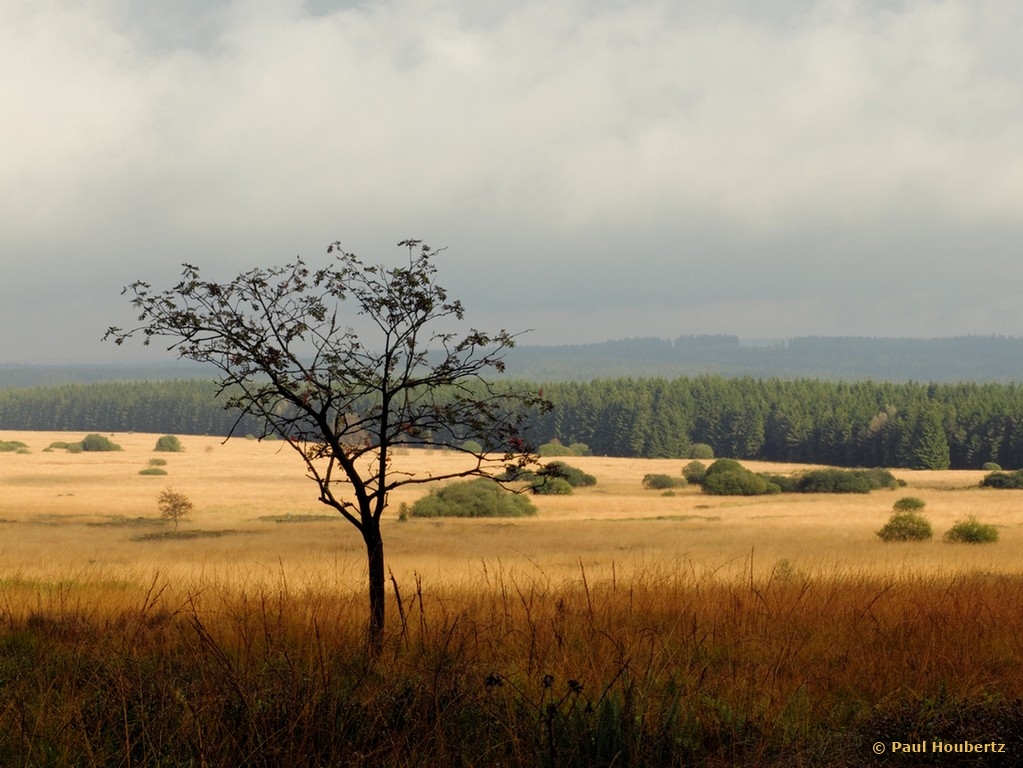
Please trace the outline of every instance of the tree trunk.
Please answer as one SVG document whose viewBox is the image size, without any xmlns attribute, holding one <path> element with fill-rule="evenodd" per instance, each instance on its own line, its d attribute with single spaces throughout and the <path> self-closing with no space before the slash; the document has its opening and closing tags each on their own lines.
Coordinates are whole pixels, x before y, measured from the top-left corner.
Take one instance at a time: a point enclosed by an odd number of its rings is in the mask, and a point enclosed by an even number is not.
<svg viewBox="0 0 1023 768">
<path fill-rule="evenodd" d="M 370 617 L 369 628 L 369 649 L 375 655 L 382 650 L 385 619 L 385 580 L 383 543 L 378 521 L 374 520 L 363 528 L 363 535 L 367 550 L 368 565 Z"/>
</svg>

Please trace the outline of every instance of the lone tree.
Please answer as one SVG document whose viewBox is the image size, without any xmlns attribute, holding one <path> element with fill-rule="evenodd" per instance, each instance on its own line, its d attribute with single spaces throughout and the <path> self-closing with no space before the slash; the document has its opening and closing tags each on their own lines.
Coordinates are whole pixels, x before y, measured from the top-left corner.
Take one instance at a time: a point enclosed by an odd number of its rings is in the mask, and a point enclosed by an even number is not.
<svg viewBox="0 0 1023 768">
<path fill-rule="evenodd" d="M 132 337 L 171 339 L 168 349 L 187 359 L 213 365 L 219 376 L 218 396 L 225 396 L 225 407 L 240 410 L 232 432 L 246 415 L 254 415 L 263 426 L 260 437 L 281 436 L 302 457 L 308 476 L 317 484 L 320 501 L 336 510 L 361 533 L 368 554 L 369 647 L 381 649 L 385 617 L 384 551 L 380 525 L 389 492 L 400 486 L 468 476 L 514 475 L 538 458 L 522 433 L 534 413 L 548 411 L 552 405 L 538 393 L 499 386 L 484 377 L 488 371 L 504 372 L 503 352 L 514 346 L 515 336 L 503 330 L 493 335 L 473 329 L 458 334 L 449 329 L 464 316 L 463 306 L 436 283 L 435 250 L 415 239 L 397 244 L 408 251 L 408 264 L 392 268 L 368 265 L 335 242 L 326 251 L 332 255 L 328 266 L 312 271 L 300 257 L 285 265 L 246 271 L 227 283 L 206 282 L 195 265 L 184 264 L 180 281 L 170 290 L 155 291 L 150 284 L 139 280 L 123 289 L 138 312 L 139 326 L 129 330 L 111 327 L 104 336 L 119 345 Z M 436 446 L 462 452 L 465 466 L 443 475 L 422 476 L 392 468 L 391 455 L 396 446 Z M 372 338 L 364 342 L 351 323 L 365 325 Z"/>
<path fill-rule="evenodd" d="M 157 501 L 158 508 L 163 519 L 172 520 L 174 524 L 175 531 L 177 530 L 179 521 L 190 513 L 193 508 L 192 502 L 184 495 L 168 487 L 163 490 L 159 495 Z"/>
</svg>

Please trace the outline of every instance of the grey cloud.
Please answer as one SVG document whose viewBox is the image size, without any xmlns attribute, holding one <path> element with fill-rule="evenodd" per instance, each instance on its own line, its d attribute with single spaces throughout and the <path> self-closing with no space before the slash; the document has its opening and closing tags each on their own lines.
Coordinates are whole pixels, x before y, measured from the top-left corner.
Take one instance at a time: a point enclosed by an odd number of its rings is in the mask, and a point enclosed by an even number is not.
<svg viewBox="0 0 1023 768">
<path fill-rule="evenodd" d="M 338 236 L 354 250 L 388 258 L 396 240 L 413 235 L 446 245 L 447 284 L 499 326 L 538 328 L 532 342 L 715 331 L 751 336 L 826 333 L 929 334 L 1023 332 L 1017 300 L 1023 161 L 1016 147 L 1023 123 L 1023 12 L 1010 2 L 733 2 L 471 3 L 238 2 L 151 4 L 96 0 L 68 7 L 24 1 L 0 12 L 4 145 L 0 147 L 0 202 L 9 219 L 0 235 L 5 278 L 0 288 L 0 322 L 31 298 L 43 334 L 49 307 L 76 305 L 101 330 L 121 285 L 139 276 L 171 279 L 184 259 L 224 274 L 301 254 L 316 258 Z M 91 336 L 57 344 L 0 339 L 0 360 L 36 355 L 91 354 Z"/>
</svg>

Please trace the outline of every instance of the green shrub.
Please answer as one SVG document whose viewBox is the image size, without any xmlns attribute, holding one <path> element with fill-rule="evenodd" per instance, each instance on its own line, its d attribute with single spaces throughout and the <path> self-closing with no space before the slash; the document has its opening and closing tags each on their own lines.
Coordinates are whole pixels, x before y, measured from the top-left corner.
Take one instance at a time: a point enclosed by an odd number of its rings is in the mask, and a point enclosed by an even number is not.
<svg viewBox="0 0 1023 768">
<path fill-rule="evenodd" d="M 737 460 L 726 458 L 720 458 L 713 462 L 707 469 L 705 474 L 705 478 L 720 473 L 735 471 L 748 471 Z"/>
<path fill-rule="evenodd" d="M 538 473 L 535 471 L 507 465 L 503 472 L 493 476 L 495 480 L 502 483 L 517 482 L 531 482 L 538 477 Z"/>
<path fill-rule="evenodd" d="M 54 441 L 47 447 L 50 449 L 63 449 L 65 450 L 69 448 L 69 443 L 62 441 Z"/>
<path fill-rule="evenodd" d="M 905 511 L 892 514 L 888 521 L 875 535 L 887 542 L 923 541 L 932 538 L 933 534 L 932 526 L 925 518 L 913 511 Z"/>
<path fill-rule="evenodd" d="M 566 481 L 573 487 L 582 487 L 595 485 L 597 481 L 594 476 L 561 461 L 555 461 L 547 464 L 538 474 L 562 479 Z"/>
<path fill-rule="evenodd" d="M 702 460 L 710 460 L 714 459 L 714 451 L 712 447 L 705 443 L 693 443 L 689 449 L 687 458 Z"/>
<path fill-rule="evenodd" d="M 881 468 L 873 468 L 869 469 L 857 469 L 851 471 L 865 478 L 870 486 L 871 490 L 890 489 L 895 489 L 906 485 L 905 481 L 901 481 L 895 478 L 889 470 Z"/>
<path fill-rule="evenodd" d="M 452 483 L 434 490 L 413 504 L 411 514 L 416 517 L 511 517 L 536 515 L 536 507 L 524 496 L 511 493 L 492 480 L 485 478 L 476 479 Z"/>
<path fill-rule="evenodd" d="M 998 463 L 992 462 L 985 462 L 980 469 L 987 471 L 1001 471 L 1002 467 Z"/>
<path fill-rule="evenodd" d="M 165 459 L 159 458 L 151 458 L 148 462 L 149 466 L 154 467 L 166 466 L 167 462 Z"/>
<path fill-rule="evenodd" d="M 994 471 L 983 478 L 980 484 L 983 487 L 987 487 L 1003 489 L 1014 489 L 1023 488 L 1023 470 L 1018 470 L 1014 472 Z"/>
<path fill-rule="evenodd" d="M 569 448 L 575 456 L 592 456 L 592 451 L 586 443 L 578 442 L 574 442 L 570 444 Z"/>
<path fill-rule="evenodd" d="M 641 481 L 644 488 L 660 490 L 685 487 L 688 483 L 684 477 L 677 477 L 665 474 L 646 474 Z"/>
<path fill-rule="evenodd" d="M 738 495 L 747 496 L 780 493 L 780 487 L 776 484 L 742 466 L 737 460 L 722 458 L 715 461 L 708 467 L 703 479 L 702 486 L 704 492 L 713 495 Z"/>
<path fill-rule="evenodd" d="M 483 447 L 478 441 L 472 440 L 467 440 L 460 445 L 462 449 L 471 453 L 479 455 L 483 453 Z"/>
<path fill-rule="evenodd" d="M 567 480 L 560 477 L 550 476 L 536 478 L 530 486 L 531 491 L 535 494 L 542 495 L 569 495 L 573 493 L 573 487 Z"/>
<path fill-rule="evenodd" d="M 148 476 L 164 476 L 168 474 L 166 470 L 160 467 L 150 466 L 139 471 L 138 474 Z"/>
<path fill-rule="evenodd" d="M 780 489 L 778 485 L 768 482 L 765 478 L 746 469 L 741 468 L 711 474 L 709 469 L 702 486 L 705 493 L 716 495 L 735 495 L 748 496 L 780 493 Z"/>
<path fill-rule="evenodd" d="M 769 483 L 776 485 L 783 493 L 796 493 L 801 491 L 800 485 L 802 476 L 798 475 L 785 475 L 769 473 L 757 473 Z"/>
<path fill-rule="evenodd" d="M 893 510 L 897 512 L 921 511 L 927 504 L 921 499 L 917 497 L 902 497 L 893 504 Z"/>
<path fill-rule="evenodd" d="M 538 452 L 541 457 L 559 457 L 575 455 L 570 447 L 563 444 L 556 438 L 538 447 Z"/>
<path fill-rule="evenodd" d="M 28 452 L 28 448 L 26 444 L 20 441 L 15 440 L 9 441 L 4 441 L 0 440 L 0 452 Z"/>
<path fill-rule="evenodd" d="M 178 438 L 174 435 L 163 435 L 158 439 L 154 448 L 154 451 L 161 452 L 180 452 L 184 450 Z"/>
<path fill-rule="evenodd" d="M 697 460 L 689 462 L 683 469 L 682 474 L 687 482 L 696 485 L 701 485 L 705 477 L 707 469 L 703 463 Z"/>
<path fill-rule="evenodd" d="M 121 447 L 103 435 L 93 433 L 86 436 L 81 443 L 81 450 L 89 452 L 98 452 L 121 451 Z"/>
<path fill-rule="evenodd" d="M 996 526 L 981 523 L 973 516 L 969 516 L 964 520 L 958 521 L 945 533 L 944 538 L 950 542 L 973 543 L 989 543 L 996 542 L 1000 536 Z"/>
<path fill-rule="evenodd" d="M 68 453 L 75 454 L 83 452 L 83 446 L 82 442 L 76 442 L 67 444 L 67 449 Z"/>
<path fill-rule="evenodd" d="M 853 472 L 837 469 L 822 469 L 820 470 L 813 470 L 804 474 L 799 484 L 800 491 L 806 493 L 869 493 L 871 488 L 867 479 Z"/>
<path fill-rule="evenodd" d="M 868 493 L 873 490 L 898 487 L 899 483 L 889 471 L 884 469 L 858 469 L 846 470 L 831 468 L 813 470 L 803 474 L 798 482 L 798 491 L 805 493 Z"/>
</svg>

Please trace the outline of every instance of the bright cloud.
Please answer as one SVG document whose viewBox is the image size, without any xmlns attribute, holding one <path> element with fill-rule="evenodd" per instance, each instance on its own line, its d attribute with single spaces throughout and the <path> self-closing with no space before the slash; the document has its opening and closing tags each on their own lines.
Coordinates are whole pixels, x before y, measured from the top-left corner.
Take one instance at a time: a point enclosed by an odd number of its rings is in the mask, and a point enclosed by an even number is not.
<svg viewBox="0 0 1023 768">
<path fill-rule="evenodd" d="M 258 2 L 139 4 L 121 0 L 16 0 L 0 9 L 1 203 L 6 219 L 1 235 L 0 322 L 23 329 L 0 342 L 0 360 L 110 356 L 94 339 L 124 315 L 116 291 L 133 278 L 171 279 L 186 258 L 225 274 L 301 254 L 314 258 L 339 236 L 354 250 L 388 259 L 393 242 L 412 235 L 446 245 L 451 288 L 493 325 L 537 328 L 532 343 L 721 331 L 742 335 L 1015 333 L 1023 335 L 1023 317 L 1017 300 L 1023 173 L 1018 138 L 1023 130 L 1023 12 L 1012 2 L 657 2 L 383 2 Z M 70 329 L 61 314 L 74 305 L 78 319 Z"/>
</svg>

